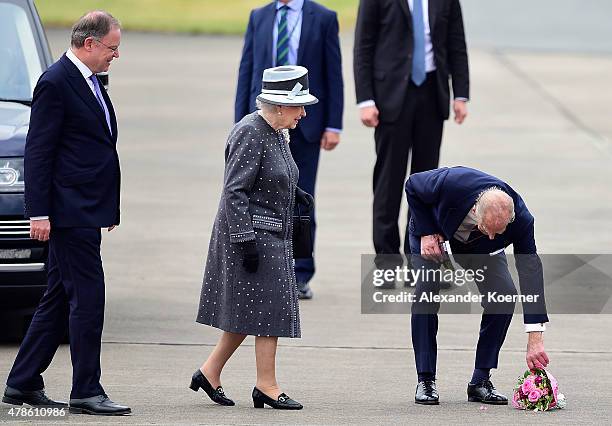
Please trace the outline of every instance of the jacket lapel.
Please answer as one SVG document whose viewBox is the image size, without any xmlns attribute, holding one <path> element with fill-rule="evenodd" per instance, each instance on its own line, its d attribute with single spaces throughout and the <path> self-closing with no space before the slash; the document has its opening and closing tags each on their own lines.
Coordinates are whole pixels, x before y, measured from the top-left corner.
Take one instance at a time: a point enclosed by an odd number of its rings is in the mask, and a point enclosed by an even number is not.
<svg viewBox="0 0 612 426">
<path fill-rule="evenodd" d="M 405 15 L 406 16 L 409 28 L 412 30 L 412 17 L 408 3 L 408 0 L 396 0 L 399 4 L 401 9 Z"/>
<path fill-rule="evenodd" d="M 311 30 L 312 30 L 314 18 L 314 12 L 309 1 L 305 0 L 303 5 L 302 14 L 302 20 L 300 37 L 297 55 L 297 65 L 302 64 L 305 48 L 305 44 L 307 40 L 309 40 Z"/>
<path fill-rule="evenodd" d="M 274 1 L 269 4 L 263 14 L 263 19 L 261 27 L 262 31 L 264 31 L 263 38 L 264 36 L 264 58 L 266 67 L 271 67 L 273 63 L 273 54 L 272 50 L 273 44 L 273 29 L 275 24 L 276 8 L 276 2 Z"/>
<path fill-rule="evenodd" d="M 439 2 L 438 0 L 428 0 L 429 6 L 429 10 L 428 14 L 429 18 L 430 34 L 433 34 L 434 26 L 435 28 L 436 19 L 438 14 Z"/>
<path fill-rule="evenodd" d="M 102 123 L 105 130 L 108 136 L 111 137 L 110 131 L 107 124 L 104 112 L 84 78 L 78 69 L 64 54 L 60 59 L 62 64 L 68 72 L 69 78 L 69 83 L 82 100 L 83 100 Z"/>
<path fill-rule="evenodd" d="M 108 109 L 109 113 L 110 121 L 112 132 L 112 137 L 115 144 L 117 140 L 117 122 L 115 113 L 113 105 L 111 100 L 105 88 L 104 90 L 101 82 L 99 82 L 101 88 L 101 92 Z M 106 124 L 106 119 L 105 122 Z"/>
</svg>

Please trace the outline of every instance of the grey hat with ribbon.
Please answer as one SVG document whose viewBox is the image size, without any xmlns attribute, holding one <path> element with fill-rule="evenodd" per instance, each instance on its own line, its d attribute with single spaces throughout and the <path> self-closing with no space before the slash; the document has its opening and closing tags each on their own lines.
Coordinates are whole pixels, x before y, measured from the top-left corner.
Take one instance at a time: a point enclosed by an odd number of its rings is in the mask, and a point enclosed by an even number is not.
<svg viewBox="0 0 612 426">
<path fill-rule="evenodd" d="M 262 84 L 262 91 L 257 97 L 258 100 L 265 103 L 284 106 L 302 106 L 316 104 L 319 100 L 309 93 L 308 76 L 308 71 L 305 67 L 299 66 L 280 66 L 278 67 L 265 69 L 263 73 Z"/>
</svg>

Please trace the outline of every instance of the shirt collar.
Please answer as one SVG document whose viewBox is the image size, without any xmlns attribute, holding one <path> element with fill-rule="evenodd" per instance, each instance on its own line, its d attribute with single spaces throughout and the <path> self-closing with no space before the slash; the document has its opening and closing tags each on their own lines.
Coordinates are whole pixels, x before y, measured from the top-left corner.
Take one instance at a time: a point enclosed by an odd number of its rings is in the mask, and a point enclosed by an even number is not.
<svg viewBox="0 0 612 426">
<path fill-rule="evenodd" d="M 78 69 L 85 79 L 89 79 L 93 74 L 93 72 L 75 55 L 73 51 L 69 48 L 66 52 L 66 56 Z"/>
<path fill-rule="evenodd" d="M 477 221 L 477 217 L 472 208 L 468 213 L 465 218 L 464 221 L 465 224 L 473 225 L 476 226 L 478 222 Z"/>
<path fill-rule="evenodd" d="M 288 8 L 294 11 L 299 11 L 303 8 L 304 0 L 291 0 L 286 5 Z M 280 1 L 276 1 L 276 10 L 280 9 L 283 5 L 284 7 L 285 4 Z"/>
</svg>

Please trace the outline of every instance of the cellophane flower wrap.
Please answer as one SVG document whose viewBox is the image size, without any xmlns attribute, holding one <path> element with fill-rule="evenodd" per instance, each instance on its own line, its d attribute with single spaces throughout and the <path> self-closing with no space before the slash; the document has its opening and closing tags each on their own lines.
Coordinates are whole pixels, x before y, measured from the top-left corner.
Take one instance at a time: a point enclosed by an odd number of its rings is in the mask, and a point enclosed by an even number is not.
<svg viewBox="0 0 612 426">
<path fill-rule="evenodd" d="M 566 403 L 565 396 L 559 392 L 557 381 L 549 371 L 542 369 L 535 369 L 531 370 L 527 370 L 518 380 L 513 392 L 512 405 L 514 408 L 526 410 L 539 411 L 547 411 L 554 408 L 560 409 L 565 407 Z"/>
</svg>

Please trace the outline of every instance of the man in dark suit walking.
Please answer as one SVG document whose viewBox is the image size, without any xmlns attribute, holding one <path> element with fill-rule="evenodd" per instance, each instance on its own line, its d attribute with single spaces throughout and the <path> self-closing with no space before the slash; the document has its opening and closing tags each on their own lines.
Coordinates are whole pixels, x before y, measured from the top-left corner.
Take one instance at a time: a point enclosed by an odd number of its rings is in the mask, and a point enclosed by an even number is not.
<svg viewBox="0 0 612 426">
<path fill-rule="evenodd" d="M 130 408 L 111 402 L 100 383 L 100 352 L 104 316 L 105 288 L 100 250 L 101 228 L 113 229 L 119 222 L 120 165 L 117 150 L 117 123 L 111 100 L 95 74 L 108 70 L 112 60 L 119 57 L 120 23 L 107 12 L 95 11 L 83 16 L 72 28 L 71 48 L 41 76 L 34 90 L 29 131 L 26 139 L 25 158 L 25 210 L 31 225 L 30 238 L 49 242 L 48 287 L 36 311 L 8 378 L 3 402 L 20 405 L 63 407 L 67 404 L 49 399 L 45 394 L 42 373 L 46 370 L 68 329 L 73 370 L 69 412 L 103 415 L 121 415 L 131 413 Z"/>
<path fill-rule="evenodd" d="M 490 369 L 497 368 L 499 353 L 512 318 L 517 297 L 517 291 L 510 274 L 504 248 L 513 245 L 521 292 L 524 316 L 525 330 L 528 335 L 526 359 L 528 369 L 547 367 L 549 360 L 544 348 L 542 333 L 548 320 L 545 303 L 542 264 L 537 254 L 534 233 L 534 219 L 520 195 L 504 181 L 478 170 L 465 167 L 446 167 L 411 175 L 406 184 L 406 192 L 412 215 L 409 225 L 409 234 L 413 269 L 437 270 L 443 254 L 440 247 L 441 242 L 448 241 L 458 263 L 467 270 L 478 271 L 482 279 L 474 280 L 481 294 L 483 311 L 473 373 L 467 389 L 468 400 L 489 404 L 508 404 L 507 397 L 497 392 L 490 379 Z M 412 306 L 412 339 L 418 376 L 415 402 L 419 404 L 438 404 L 439 400 L 435 382 L 436 377 L 438 314 L 440 303 L 431 300 L 439 293 L 439 282 L 421 280 L 416 283 L 415 293 L 416 301 Z"/>
<path fill-rule="evenodd" d="M 282 65 L 299 65 L 308 68 L 310 89 L 320 98 L 320 103 L 308 107 L 307 116 L 302 119 L 298 128 L 290 131 L 290 150 L 299 169 L 299 187 L 314 196 L 320 149 L 332 150 L 339 144 L 342 125 L 343 101 L 343 86 L 337 17 L 336 13 L 310 0 L 278 0 L 251 12 L 246 34 L 239 71 L 235 108 L 235 122 L 256 109 L 256 97 L 261 91 L 261 82 L 264 69 Z M 309 299 L 313 296 L 309 283 L 315 272 L 314 259 L 296 259 L 295 270 L 300 299 Z M 315 217 L 313 208 L 311 214 L 313 241 L 315 233 Z"/>
<path fill-rule="evenodd" d="M 354 72 L 357 100 L 363 125 L 375 127 L 376 161 L 373 179 L 373 239 L 375 251 L 379 258 L 398 257 L 400 250 L 400 238 L 398 218 L 402 197 L 402 189 L 406 174 L 408 159 L 411 153 L 410 174 L 437 168 L 444 121 L 449 117 L 450 92 L 448 81 L 452 78 L 453 106 L 456 122 L 462 124 L 467 114 L 466 102 L 469 96 L 469 79 L 468 62 L 461 11 L 459 0 L 361 0 L 355 33 L 354 60 Z M 407 233 L 404 240 L 404 253 L 411 253 Z"/>
</svg>

